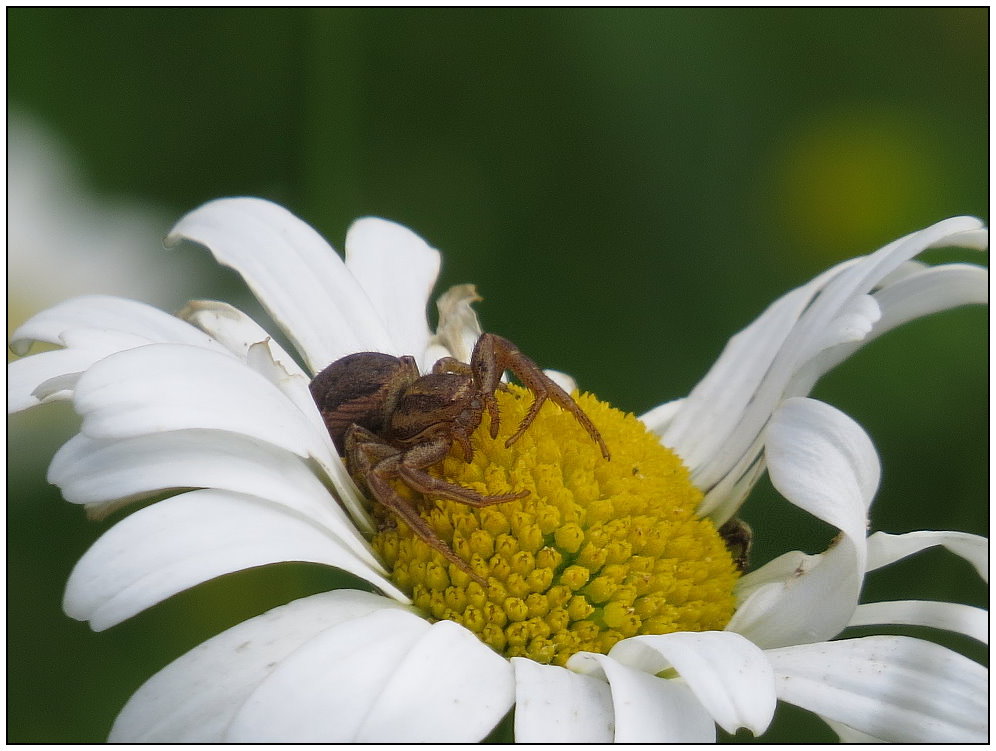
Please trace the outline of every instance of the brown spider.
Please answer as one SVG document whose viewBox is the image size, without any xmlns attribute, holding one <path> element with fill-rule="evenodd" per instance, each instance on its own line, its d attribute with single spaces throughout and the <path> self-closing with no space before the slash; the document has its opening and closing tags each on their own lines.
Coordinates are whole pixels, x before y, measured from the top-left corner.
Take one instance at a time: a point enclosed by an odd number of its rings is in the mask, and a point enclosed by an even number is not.
<svg viewBox="0 0 996 751">
<path fill-rule="evenodd" d="M 445 459 L 454 441 L 460 445 L 467 463 L 474 457 L 470 437 L 480 424 L 485 409 L 490 416 L 490 437 L 497 437 L 500 416 L 495 391 L 504 387 L 500 378 L 509 369 L 535 397 L 530 409 L 505 446 L 510 447 L 530 426 L 547 398 L 571 413 L 597 443 L 606 461 L 610 453 L 594 424 L 571 397 L 507 339 L 486 332 L 476 342 L 469 365 L 447 356 L 434 364 L 431 374 L 420 375 L 414 357 L 371 352 L 357 353 L 335 361 L 316 376 L 309 386 L 335 445 L 353 477 L 366 486 L 372 497 L 407 523 L 415 534 L 481 583 L 485 583 L 426 523 L 413 503 L 397 493 L 390 482 L 398 478 L 417 492 L 457 501 L 477 508 L 527 497 L 529 491 L 485 496 L 473 490 L 433 476 L 425 469 Z"/>
</svg>

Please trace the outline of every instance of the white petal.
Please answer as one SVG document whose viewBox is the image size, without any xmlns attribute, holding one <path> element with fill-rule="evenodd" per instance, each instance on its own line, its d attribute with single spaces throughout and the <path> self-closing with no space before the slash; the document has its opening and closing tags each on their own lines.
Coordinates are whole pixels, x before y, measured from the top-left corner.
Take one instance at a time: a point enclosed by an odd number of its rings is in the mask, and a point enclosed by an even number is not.
<svg viewBox="0 0 996 751">
<path fill-rule="evenodd" d="M 85 296 L 71 299 L 35 315 L 13 333 L 11 349 L 23 354 L 34 340 L 62 345 L 67 349 L 38 353 L 8 365 L 8 412 L 13 413 L 47 401 L 71 398 L 77 377 L 98 360 L 115 353 L 157 342 L 178 342 L 220 351 L 221 346 L 203 333 L 173 316 L 141 303 L 109 296 Z"/>
<path fill-rule="evenodd" d="M 746 727 L 756 736 L 762 734 L 770 724 L 776 705 L 773 672 L 761 649 L 743 637 L 729 632 L 681 632 L 663 635 L 638 636 L 620 641 L 609 651 L 608 656 L 622 663 L 654 675 L 670 667 L 674 668 L 717 723 L 729 733 L 735 733 L 739 727 Z"/>
<path fill-rule="evenodd" d="M 901 636 L 873 636 L 864 638 L 770 650 L 768 655 L 775 670 L 779 698 L 860 731 L 891 742 L 921 742 L 948 743 L 985 741 L 988 733 L 988 670 L 965 657 L 933 643 Z"/>
<path fill-rule="evenodd" d="M 685 399 L 676 399 L 671 401 L 664 403 L 641 415 L 639 419 L 645 424 L 648 430 L 662 435 L 685 403 Z"/>
<path fill-rule="evenodd" d="M 436 333 L 421 365 L 425 373 L 436 360 L 448 355 L 462 362 L 470 362 L 473 349 L 483 330 L 471 305 L 482 299 L 477 293 L 475 285 L 469 284 L 454 285 L 441 295 L 437 301 L 439 320 Z"/>
<path fill-rule="evenodd" d="M 578 388 L 576 380 L 568 374 L 556 370 L 544 369 L 543 373 L 569 394 L 575 392 Z"/>
<path fill-rule="evenodd" d="M 842 412 L 824 403 L 809 398 L 795 398 L 785 401 L 775 414 L 766 433 L 765 452 L 773 485 L 789 501 L 841 530 L 856 542 L 865 540 L 867 512 L 878 486 L 881 471 L 877 455 L 869 437 L 858 424 Z"/>
<path fill-rule="evenodd" d="M 603 680 L 576 673 L 565 668 L 540 664 L 529 659 L 516 657 L 511 660 L 515 673 L 516 691 L 514 736 L 517 743 L 612 743 L 614 736 L 614 715 L 611 692 L 607 683 Z"/>
<path fill-rule="evenodd" d="M 77 382 L 82 373 L 64 373 L 42 381 L 31 394 L 42 403 L 48 403 L 56 401 L 71 400 L 74 394 Z"/>
<path fill-rule="evenodd" d="M 184 343 L 212 348 L 218 347 L 206 335 L 173 316 L 146 304 L 122 298 L 102 295 L 74 297 L 37 314 L 19 327 L 11 336 L 11 347 L 18 355 L 26 352 L 31 341 L 42 341 L 57 344 L 64 343 L 61 337 L 66 330 L 90 329 L 134 335 L 152 342 L 169 342 Z"/>
<path fill-rule="evenodd" d="M 717 463 L 716 454 L 727 444 L 792 330 L 819 290 L 829 280 L 858 261 L 854 259 L 828 270 L 804 286 L 791 291 L 771 304 L 753 323 L 730 339 L 714 365 L 683 402 L 681 408 L 667 423 L 661 441 L 675 450 L 695 473 L 715 482 L 738 457 L 731 454 L 722 467 Z M 701 480 L 698 485 L 707 491 L 709 484 Z"/>
<path fill-rule="evenodd" d="M 8 412 L 12 413 L 54 400 L 70 399 L 80 375 L 98 360 L 115 353 L 150 344 L 151 340 L 139 335 L 122 332 L 93 329 L 73 329 L 63 331 L 58 338 L 67 348 L 34 354 L 8 364 Z"/>
<path fill-rule="evenodd" d="M 413 355 L 419 360 L 428 344 L 430 334 L 426 317 L 426 307 L 440 268 L 440 253 L 409 229 L 393 222 L 371 217 L 354 221 L 347 234 L 345 244 L 345 266 L 359 283 L 372 303 L 393 343 L 392 353 Z"/>
<path fill-rule="evenodd" d="M 929 248 L 957 247 L 985 251 L 989 249 L 989 235 L 988 228 L 979 227 L 977 228 L 969 228 L 951 233 L 940 238 L 931 244 Z"/>
<path fill-rule="evenodd" d="M 738 607 L 754 592 L 766 585 L 771 584 L 780 585 L 807 572 L 822 560 L 824 554 L 810 555 L 805 554 L 800 551 L 791 551 L 777 557 L 740 577 L 735 586 L 735 593 L 738 599 Z"/>
<path fill-rule="evenodd" d="M 331 479 L 339 498 L 355 523 L 364 533 L 374 534 L 375 524 L 367 509 L 367 501 L 352 479 L 343 460 L 338 454 L 326 425 L 317 407 L 309 388 L 309 380 L 302 374 L 287 371 L 279 358 L 279 352 L 274 353 L 275 343 L 269 340 L 251 345 L 247 353 L 247 365 L 264 376 L 282 392 L 311 426 L 318 443 L 311 450 L 311 456 Z"/>
<path fill-rule="evenodd" d="M 762 648 L 769 648 L 820 641 L 837 635 L 847 624 L 856 606 L 862 580 L 856 572 L 859 555 L 849 537 L 843 536 L 825 553 L 807 558 L 808 570 L 799 570 L 782 582 L 765 584 L 755 589 L 737 608 L 726 629 L 744 636 Z"/>
<path fill-rule="evenodd" d="M 969 264 L 948 264 L 937 267 L 928 267 L 917 273 L 884 287 L 874 294 L 883 312 L 883 319 L 875 326 L 875 336 L 908 321 L 937 312 L 967 304 L 988 304 L 989 269 Z"/>
<path fill-rule="evenodd" d="M 610 684 L 615 720 L 615 743 L 692 743 L 715 742 L 715 726 L 709 714 L 688 687 L 681 680 L 666 680 L 627 666 L 605 655 L 582 652 L 574 655 L 567 663 L 570 669 L 596 676 L 604 677 Z"/>
<path fill-rule="evenodd" d="M 76 376 L 86 370 L 95 362 L 105 356 L 103 352 L 90 350 L 61 349 L 36 354 L 8 363 L 7 374 L 7 405 L 8 415 L 39 405 L 45 401 L 72 398 L 72 391 L 64 388 L 46 389 L 42 392 L 36 392 L 39 386 L 49 383 L 54 379 L 69 375 Z"/>
<path fill-rule="evenodd" d="M 766 434 L 766 451 L 772 483 L 789 501 L 843 531 L 828 551 L 820 556 L 781 557 L 762 573 L 757 573 L 737 591 L 742 600 L 726 629 L 742 634 L 763 648 L 831 639 L 846 626 L 857 604 L 866 564 L 866 513 L 879 480 L 879 464 L 872 444 L 859 425 L 838 410 L 811 399 L 794 398 L 786 401 L 773 418 Z"/>
<path fill-rule="evenodd" d="M 297 600 L 243 622 L 203 643 L 168 665 L 151 678 L 132 696 L 115 721 L 108 740 L 114 743 L 194 742 L 211 743 L 221 742 L 231 719 L 254 689 L 286 656 L 330 626 L 383 609 L 399 608 L 398 603 L 380 596 L 353 590 L 337 590 Z"/>
<path fill-rule="evenodd" d="M 839 346 L 825 353 L 820 360 L 814 379 L 833 368 L 870 341 L 907 322 L 933 313 L 964 305 L 988 303 L 988 290 L 989 276 L 988 269 L 968 264 L 948 264 L 942 266 L 925 268 L 882 287 L 874 295 L 882 310 L 882 317 L 863 341 Z"/>
<path fill-rule="evenodd" d="M 323 631 L 281 662 L 245 703 L 228 728 L 226 740 L 234 742 L 327 743 L 354 741 L 368 713 L 408 652 L 429 629 L 427 622 L 411 613 L 399 610 L 382 610 L 337 625 Z"/>
<path fill-rule="evenodd" d="M 312 228 L 281 207 L 263 200 L 248 198 L 228 198 L 210 202 L 183 217 L 166 240 L 169 245 L 186 238 L 207 247 L 219 263 L 236 268 L 273 318 L 298 348 L 313 373 L 349 353 L 372 350 L 390 352 L 392 343 L 365 293 L 346 268 L 342 260 Z"/>
<path fill-rule="evenodd" d="M 168 498 L 131 514 L 102 535 L 77 563 L 68 582 L 64 602 L 66 614 L 79 620 L 88 620 L 95 631 L 106 629 L 181 591 L 223 574 L 277 562 L 297 561 L 321 563 L 348 571 L 370 582 L 402 603 L 407 600 L 394 586 L 326 532 L 292 512 L 252 496 L 213 490 L 199 490 Z"/>
<path fill-rule="evenodd" d="M 327 436 L 328 430 L 319 412 L 309 388 L 310 379 L 300 369 L 271 338 L 251 344 L 245 354 L 245 362 L 249 368 L 262 375 L 280 390 L 297 409 L 314 427 L 319 435 Z M 324 443 L 329 452 L 334 450 L 330 436 Z"/>
<path fill-rule="evenodd" d="M 764 443 L 763 431 L 754 440 L 748 449 L 723 477 L 706 492 L 698 508 L 698 512 L 709 517 L 718 527 L 730 518 L 747 498 L 758 479 L 763 475 L 766 469 L 765 458 L 762 450 Z"/>
<path fill-rule="evenodd" d="M 989 613 L 983 609 L 955 603 L 917 600 L 904 600 L 869 603 L 859 605 L 848 625 L 853 626 L 893 624 L 924 626 L 948 630 L 966 635 L 988 645 Z"/>
<path fill-rule="evenodd" d="M 268 333 L 247 315 L 233 306 L 223 302 L 198 300 L 189 302 L 177 315 L 203 331 L 234 354 L 244 360 L 248 359 L 249 351 L 252 346 L 261 342 L 268 342 L 274 362 L 279 363 L 289 374 L 299 375 L 309 380 L 307 375 L 290 355 L 274 341 Z"/>
<path fill-rule="evenodd" d="M 863 293 L 844 303 L 825 329 L 818 332 L 809 346 L 815 351 L 822 351 L 844 343 L 859 342 L 866 338 L 882 315 L 878 302 L 873 296 Z"/>
<path fill-rule="evenodd" d="M 296 455 L 250 437 L 221 431 L 187 430 L 153 434 L 115 441 L 101 441 L 78 433 L 55 454 L 48 472 L 48 481 L 60 487 L 66 500 L 74 503 L 96 504 L 123 499 L 138 499 L 170 489 L 210 488 L 254 495 L 298 512 L 324 527 L 374 569 L 381 570 L 380 565 L 337 503 L 306 462 Z"/>
<path fill-rule="evenodd" d="M 513 672 L 509 662 L 480 641 L 473 633 L 451 621 L 443 620 L 433 624 L 408 651 L 392 673 L 356 732 L 356 742 L 463 742 L 480 740 L 490 732 L 512 706 L 514 698 Z"/>
<path fill-rule="evenodd" d="M 869 571 L 885 566 L 930 547 L 941 546 L 971 563 L 981 578 L 988 583 L 988 540 L 981 536 L 955 531 L 919 531 L 895 535 L 877 531 L 868 538 L 868 558 L 867 567 Z"/>
<path fill-rule="evenodd" d="M 718 361 L 663 431 L 663 443 L 675 449 L 692 469 L 693 483 L 708 492 L 700 511 L 721 522 L 733 515 L 743 496 L 709 492 L 731 472 L 743 473 L 753 464 L 760 447 L 757 440 L 775 407 L 786 397 L 805 395 L 828 366 L 838 362 L 846 342 L 864 334 L 863 342 L 873 335 L 875 312 L 867 295 L 907 260 L 930 247 L 962 241 L 973 246 L 980 244 L 980 221 L 963 217 L 950 219 L 896 241 L 869 256 L 841 264 L 778 300 L 754 323 L 731 340 Z"/>
<path fill-rule="evenodd" d="M 222 342 L 227 349 L 245 362 L 248 367 L 262 375 L 282 392 L 312 427 L 316 442 L 311 454 L 332 481 L 340 499 L 354 521 L 364 532 L 373 533 L 374 526 L 361 491 L 357 488 L 337 452 L 309 389 L 310 379 L 291 357 L 253 321 L 236 309 L 223 303 L 194 301 L 180 313 Z"/>
<path fill-rule="evenodd" d="M 79 380 L 74 401 L 75 407 L 84 417 L 82 431 L 93 438 L 126 438 L 149 433 L 192 428 L 225 430 L 239 433 L 278 445 L 301 456 L 324 451 L 322 437 L 282 393 L 264 378 L 232 356 L 185 345 L 153 344 L 109 356 L 92 366 Z"/>
</svg>

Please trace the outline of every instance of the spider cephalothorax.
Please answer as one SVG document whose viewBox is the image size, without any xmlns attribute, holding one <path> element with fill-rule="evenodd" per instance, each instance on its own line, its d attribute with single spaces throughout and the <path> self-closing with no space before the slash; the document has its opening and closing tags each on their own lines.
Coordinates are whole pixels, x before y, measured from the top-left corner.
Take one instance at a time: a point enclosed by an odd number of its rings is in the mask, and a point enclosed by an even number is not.
<svg viewBox="0 0 996 751">
<path fill-rule="evenodd" d="M 490 435 L 497 437 L 500 418 L 495 392 L 502 387 L 501 376 L 508 369 L 536 398 L 515 433 L 504 443 L 508 448 L 525 432 L 547 398 L 572 414 L 598 445 L 605 460 L 610 454 L 596 427 L 572 398 L 508 340 L 493 334 L 483 334 L 477 341 L 469 364 L 447 357 L 436 362 L 430 374 L 421 375 L 412 356 L 397 357 L 375 352 L 355 353 L 332 363 L 313 379 L 310 388 L 339 454 L 345 456 L 350 473 L 369 491 L 371 497 L 403 519 L 417 536 L 480 582 L 480 577 L 442 541 L 422 518 L 413 503 L 399 495 L 390 483 L 397 478 L 419 493 L 481 507 L 526 497 L 528 491 L 489 496 L 431 475 L 426 469 L 446 458 L 454 441 L 459 444 L 468 463 L 475 453 L 469 437 L 481 423 L 485 409 L 490 417 Z"/>
</svg>

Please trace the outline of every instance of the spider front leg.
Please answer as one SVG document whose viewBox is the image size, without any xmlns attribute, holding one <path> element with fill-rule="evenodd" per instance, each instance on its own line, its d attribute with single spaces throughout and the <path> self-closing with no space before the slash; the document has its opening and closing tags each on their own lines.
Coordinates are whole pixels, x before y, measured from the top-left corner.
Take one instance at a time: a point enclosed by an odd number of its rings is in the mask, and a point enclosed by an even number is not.
<svg viewBox="0 0 996 751">
<path fill-rule="evenodd" d="M 607 461 L 610 457 L 609 451 L 596 427 L 568 393 L 542 372 L 539 366 L 524 354 L 510 341 L 494 334 L 485 333 L 479 338 L 475 346 L 470 366 L 477 384 L 492 416 L 491 431 L 492 437 L 497 436 L 497 421 L 494 417 L 497 410 L 494 393 L 499 386 L 502 373 L 506 370 L 511 371 L 534 396 L 534 401 L 514 434 L 506 441 L 505 446 L 510 447 L 525 431 L 534 420 L 545 400 L 549 399 L 572 415 L 598 445 L 603 456 Z"/>
<path fill-rule="evenodd" d="M 399 479 L 413 489 L 425 495 L 434 495 L 478 507 L 496 504 L 524 497 L 529 493 L 525 490 L 515 494 L 483 495 L 474 490 L 450 483 L 425 472 L 425 468 L 439 462 L 447 455 L 450 444 L 444 437 L 419 444 L 404 452 L 390 445 L 369 430 L 353 425 L 346 434 L 345 443 L 350 472 L 365 483 L 373 499 L 402 519 L 417 537 L 464 571 L 483 586 L 487 586 L 486 580 L 474 572 L 468 563 L 457 556 L 422 517 L 414 503 L 400 495 L 392 485 L 392 481 Z"/>
<path fill-rule="evenodd" d="M 392 456 L 400 455 L 401 451 L 385 442 L 370 430 L 354 424 L 345 432 L 344 441 L 344 449 L 347 468 L 350 474 L 361 486 L 370 474 L 374 467 Z"/>
<path fill-rule="evenodd" d="M 397 493 L 391 484 L 391 480 L 400 477 L 399 469 L 401 460 L 401 453 L 384 460 L 374 467 L 366 477 L 367 486 L 377 501 L 401 518 L 409 527 L 425 544 L 441 553 L 446 559 L 456 565 L 483 586 L 487 586 L 486 580 L 471 569 L 469 563 L 458 557 L 445 541 L 441 539 L 427 522 L 423 519 L 414 505 Z"/>
<path fill-rule="evenodd" d="M 398 464 L 397 472 L 407 485 L 425 495 L 434 495 L 475 507 L 484 507 L 523 498 L 529 495 L 529 490 L 523 490 L 516 493 L 485 495 L 474 490 L 436 477 L 425 471 L 429 467 L 443 460 L 449 452 L 451 442 L 445 438 L 441 437 L 434 440 L 414 446 L 403 454 Z"/>
</svg>

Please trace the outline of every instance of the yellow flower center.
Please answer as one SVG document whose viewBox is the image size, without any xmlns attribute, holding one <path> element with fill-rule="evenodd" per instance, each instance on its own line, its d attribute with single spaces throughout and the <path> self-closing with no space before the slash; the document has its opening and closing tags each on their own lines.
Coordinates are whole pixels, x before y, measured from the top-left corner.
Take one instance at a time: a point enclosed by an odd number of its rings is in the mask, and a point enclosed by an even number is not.
<svg viewBox="0 0 996 751">
<path fill-rule="evenodd" d="M 377 533 L 372 545 L 384 559 L 395 581 L 432 620 L 449 619 L 462 624 L 501 654 L 561 665 L 578 650 L 605 653 L 619 640 L 636 635 L 722 629 L 734 611 L 733 587 L 740 573 L 711 521 L 695 516 L 701 496 L 678 457 L 631 414 L 625 414 L 585 393 L 575 398 L 602 434 L 613 456 L 609 462 L 573 416 L 548 403 L 512 448 L 503 446 L 533 402 L 531 393 L 516 386 L 498 393 L 501 420 L 498 438 L 491 440 L 485 419 L 473 436 L 474 458 L 467 464 L 458 446 L 433 472 L 449 481 L 492 495 L 528 489 L 529 497 L 478 509 L 451 500 L 423 499 L 422 515 L 439 536 L 488 583 L 486 588 L 417 537 L 400 521 Z"/>
</svg>

